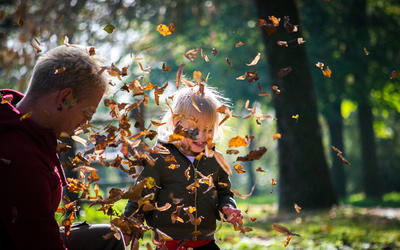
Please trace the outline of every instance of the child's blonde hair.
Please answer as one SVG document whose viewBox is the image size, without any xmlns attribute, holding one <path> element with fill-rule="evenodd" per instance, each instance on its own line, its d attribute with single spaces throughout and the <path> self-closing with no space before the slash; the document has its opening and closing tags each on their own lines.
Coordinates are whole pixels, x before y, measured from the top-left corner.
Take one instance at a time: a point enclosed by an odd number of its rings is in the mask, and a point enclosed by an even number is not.
<svg viewBox="0 0 400 250">
<path fill-rule="evenodd" d="M 175 126 L 179 120 L 183 120 L 185 119 L 192 120 L 199 119 L 197 120 L 206 119 L 211 123 L 214 124 L 214 131 L 215 139 L 222 138 L 222 129 L 219 123 L 222 119 L 222 115 L 217 112 L 217 109 L 223 105 L 228 105 L 229 99 L 222 96 L 216 89 L 205 84 L 198 84 L 193 87 L 184 87 L 175 92 L 173 102 L 165 113 L 161 121 L 166 124 L 158 128 L 158 139 L 162 141 L 168 141 L 169 135 L 173 134 Z"/>
</svg>

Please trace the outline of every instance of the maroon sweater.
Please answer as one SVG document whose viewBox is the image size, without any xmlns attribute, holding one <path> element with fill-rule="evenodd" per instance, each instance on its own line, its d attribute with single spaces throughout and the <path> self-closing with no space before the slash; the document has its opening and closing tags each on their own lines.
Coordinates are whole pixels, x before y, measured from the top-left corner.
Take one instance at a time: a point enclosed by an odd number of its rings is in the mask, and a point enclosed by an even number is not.
<svg viewBox="0 0 400 250">
<path fill-rule="evenodd" d="M 51 130 L 43 128 L 29 119 L 20 120 L 21 114 L 15 106 L 17 102 L 21 100 L 23 95 L 17 91 L 7 90 L 0 90 L 1 95 L 12 95 L 13 99 L 11 103 L 0 104 L 0 197 L 1 201 L 0 210 L 0 245 L 8 249 L 39 249 L 43 250 L 52 249 L 65 249 L 59 231 L 59 227 L 54 217 L 62 196 L 62 186 L 66 185 L 65 176 L 56 151 L 57 140 Z"/>
</svg>

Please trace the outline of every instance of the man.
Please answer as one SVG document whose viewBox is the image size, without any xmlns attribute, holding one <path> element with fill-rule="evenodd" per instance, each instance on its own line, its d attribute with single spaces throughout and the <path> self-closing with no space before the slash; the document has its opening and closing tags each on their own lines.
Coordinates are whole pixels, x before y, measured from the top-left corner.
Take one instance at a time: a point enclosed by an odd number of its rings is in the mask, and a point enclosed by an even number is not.
<svg viewBox="0 0 400 250">
<path fill-rule="evenodd" d="M 79 126 L 90 120 L 107 88 L 107 79 L 101 71 L 98 59 L 94 56 L 90 56 L 87 50 L 75 45 L 63 45 L 50 50 L 39 58 L 34 68 L 27 92 L 25 96 L 14 90 L 0 90 L 0 149 L 0 197 L 2 201 L 0 207 L 0 249 L 9 249 L 76 249 L 75 244 L 82 246 L 90 242 L 99 248 L 106 249 L 105 245 L 122 246 L 124 242 L 120 242 L 113 238 L 110 243 L 101 238 L 109 229 L 94 230 L 88 225 L 83 237 L 92 237 L 88 239 L 79 238 L 79 233 L 71 233 L 74 243 L 68 239 L 64 242 L 60 234 L 58 225 L 54 216 L 62 197 L 62 187 L 67 184 L 64 173 L 56 151 L 57 139 L 62 132 L 70 133 Z M 118 249 L 111 247 L 107 249 Z"/>
</svg>

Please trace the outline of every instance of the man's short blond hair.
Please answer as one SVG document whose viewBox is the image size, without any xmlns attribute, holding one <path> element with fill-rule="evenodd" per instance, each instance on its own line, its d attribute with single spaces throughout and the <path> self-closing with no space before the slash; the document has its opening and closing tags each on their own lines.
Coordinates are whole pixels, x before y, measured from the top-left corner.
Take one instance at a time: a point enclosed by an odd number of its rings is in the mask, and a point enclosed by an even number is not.
<svg viewBox="0 0 400 250">
<path fill-rule="evenodd" d="M 73 96 L 78 102 L 89 96 L 92 91 L 97 90 L 101 90 L 105 92 L 107 90 L 108 80 L 104 73 L 101 73 L 101 60 L 98 56 L 89 54 L 89 50 L 83 47 L 75 45 L 62 45 L 50 50 L 41 56 L 39 58 L 34 67 L 28 90 L 28 94 L 33 98 L 37 98 L 53 92 L 67 88 L 71 88 L 73 92 Z"/>
</svg>

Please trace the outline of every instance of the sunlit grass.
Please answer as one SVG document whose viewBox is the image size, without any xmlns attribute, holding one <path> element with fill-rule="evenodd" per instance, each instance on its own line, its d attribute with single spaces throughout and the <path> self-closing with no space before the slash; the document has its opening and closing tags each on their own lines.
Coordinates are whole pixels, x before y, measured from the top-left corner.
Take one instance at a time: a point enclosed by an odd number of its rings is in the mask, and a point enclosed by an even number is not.
<svg viewBox="0 0 400 250">
<path fill-rule="evenodd" d="M 231 224 L 218 222 L 216 240 L 221 249 L 285 249 L 283 245 L 286 239 L 285 235 L 280 234 L 272 229 L 272 224 L 276 223 L 288 228 L 293 232 L 298 233 L 302 237 L 293 237 L 287 249 L 400 249 L 400 228 L 399 211 L 395 216 L 385 213 L 388 209 L 382 209 L 377 212 L 377 208 L 361 207 L 349 205 L 342 205 L 327 211 L 308 211 L 304 210 L 299 214 L 279 215 L 275 197 L 271 195 L 263 197 L 254 197 L 244 200 L 238 200 L 238 206 L 244 213 L 244 226 L 250 226 L 253 230 L 245 234 L 235 231 Z M 91 207 L 87 204 L 83 204 L 79 220 L 85 220 L 89 223 L 109 223 L 109 218 L 100 211 L 96 211 L 96 207 Z M 399 193 L 389 193 L 382 198 L 381 203 L 398 204 L 400 199 Z M 348 204 L 362 204 L 366 199 L 362 194 L 349 196 Z M 140 243 L 140 249 L 146 249 L 146 243 L 151 243 L 150 233 L 148 231 Z M 123 213 L 126 201 L 118 201 L 113 208 L 119 213 Z M 257 219 L 253 222 L 249 221 L 252 217 Z"/>
</svg>

